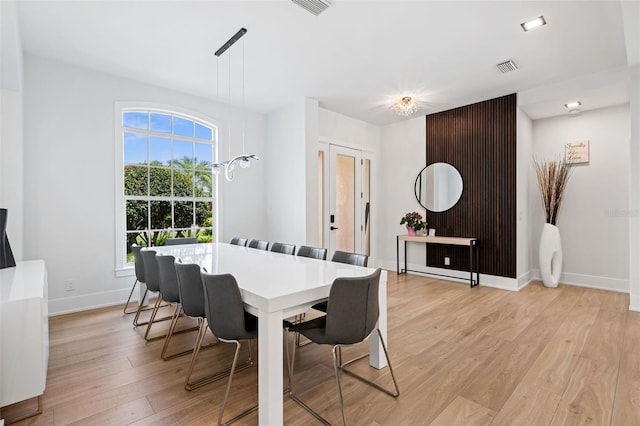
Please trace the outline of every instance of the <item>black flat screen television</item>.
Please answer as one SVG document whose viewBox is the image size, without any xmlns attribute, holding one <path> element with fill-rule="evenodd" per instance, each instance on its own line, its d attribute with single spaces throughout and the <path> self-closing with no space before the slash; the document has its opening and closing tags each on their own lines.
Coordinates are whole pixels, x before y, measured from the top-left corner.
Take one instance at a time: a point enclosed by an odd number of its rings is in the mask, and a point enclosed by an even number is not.
<svg viewBox="0 0 640 426">
<path fill-rule="evenodd" d="M 8 213 L 7 209 L 0 209 L 0 269 L 16 266 L 15 260 L 10 246 L 8 238 L 6 234 L 7 214 Z"/>
</svg>

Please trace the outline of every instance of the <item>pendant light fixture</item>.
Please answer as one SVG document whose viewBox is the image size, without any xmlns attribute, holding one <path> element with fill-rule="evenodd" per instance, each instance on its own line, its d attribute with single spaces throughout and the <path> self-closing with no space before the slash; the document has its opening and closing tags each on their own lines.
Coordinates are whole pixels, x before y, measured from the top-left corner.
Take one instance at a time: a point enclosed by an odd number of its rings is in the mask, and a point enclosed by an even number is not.
<svg viewBox="0 0 640 426">
<path fill-rule="evenodd" d="M 214 163 L 212 167 L 214 174 L 218 175 L 223 170 L 226 181 L 232 181 L 234 177 L 234 171 L 236 163 L 242 168 L 248 168 L 251 164 L 250 159 L 258 160 L 259 158 L 254 154 L 245 154 L 245 140 L 244 117 L 242 120 L 242 154 L 231 158 L 230 151 L 231 138 L 230 123 L 228 125 L 229 131 L 228 136 L 229 156 L 229 160 L 219 163 Z M 215 52 L 217 59 L 217 84 L 219 90 L 219 60 L 220 56 L 241 38 L 248 31 L 244 28 L 242 28 Z M 244 84 L 245 77 L 244 72 L 245 57 L 244 52 L 244 40 L 242 46 L 242 109 L 244 110 L 245 87 Z M 231 57 L 229 59 L 229 106 L 231 103 Z"/>
</svg>

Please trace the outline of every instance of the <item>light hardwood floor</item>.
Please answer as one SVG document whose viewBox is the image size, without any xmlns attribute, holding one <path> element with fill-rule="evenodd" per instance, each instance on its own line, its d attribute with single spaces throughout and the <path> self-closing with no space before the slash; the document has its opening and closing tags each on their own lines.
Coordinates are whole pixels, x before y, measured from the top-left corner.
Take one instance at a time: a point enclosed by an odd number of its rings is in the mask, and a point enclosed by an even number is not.
<svg viewBox="0 0 640 426">
<path fill-rule="evenodd" d="M 640 425 L 640 313 L 628 312 L 629 295 L 561 285 L 558 289 L 548 289 L 534 282 L 518 293 L 482 287 L 471 289 L 463 284 L 410 275 L 399 277 L 389 271 L 388 291 L 389 299 L 388 321 L 390 354 L 402 395 L 395 400 L 344 375 L 343 383 L 348 422 L 353 425 L 621 425 Z M 164 362 L 159 357 L 162 341 L 147 343 L 141 338 L 145 330 L 131 328 L 131 316 L 122 316 L 121 306 L 50 318 L 50 357 L 47 387 L 43 400 L 44 414 L 19 423 L 23 425 L 201 425 L 215 423 L 225 384 L 222 380 L 188 393 L 183 388 L 184 373 L 189 363 L 189 356 Z M 296 364 L 295 386 L 309 404 L 331 420 L 340 423 L 339 410 L 329 348 L 310 345 L 300 349 Z M 231 391 L 230 415 L 257 402 L 257 377 L 255 368 L 238 373 Z M 231 346 L 222 344 L 201 354 L 197 372 L 203 375 L 221 362 L 230 363 Z M 318 423 L 285 395 L 284 412 L 285 424 L 302 425 Z M 391 385 L 387 369 L 379 372 L 366 366 L 366 361 L 356 367 L 363 373 L 379 379 L 380 384 Z M 3 409 L 3 415 L 9 417 L 34 406 L 33 402 Z M 257 424 L 257 414 L 252 414 L 238 424 Z M 185 333 L 177 342 L 187 345 L 194 335 Z M 363 348 L 352 348 L 353 353 L 362 352 Z M 156 327 L 160 333 L 167 324 Z"/>
</svg>

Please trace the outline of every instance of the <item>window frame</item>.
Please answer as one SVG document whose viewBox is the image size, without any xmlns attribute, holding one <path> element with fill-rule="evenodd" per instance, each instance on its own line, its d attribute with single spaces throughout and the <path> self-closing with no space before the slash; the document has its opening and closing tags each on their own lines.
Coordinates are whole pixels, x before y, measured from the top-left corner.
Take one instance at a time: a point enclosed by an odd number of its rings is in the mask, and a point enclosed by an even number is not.
<svg viewBox="0 0 640 426">
<path fill-rule="evenodd" d="M 221 124 L 217 120 L 202 113 L 198 113 L 175 106 L 144 102 L 116 102 L 114 110 L 115 170 L 114 201 L 115 209 L 115 276 L 117 277 L 133 275 L 133 264 L 126 263 L 126 199 L 137 199 L 137 196 L 126 196 L 124 192 L 124 148 L 123 133 L 129 129 L 123 126 L 123 113 L 130 111 L 143 111 L 151 113 L 160 113 L 178 116 L 204 124 L 212 129 L 212 140 L 213 162 L 217 162 L 220 149 L 220 135 L 223 134 Z M 213 221 L 212 225 L 213 241 L 219 241 L 219 234 L 221 227 L 221 216 L 222 210 L 220 206 L 222 195 L 218 177 L 214 173 L 211 198 Z M 140 196 L 141 199 L 176 201 L 197 201 L 202 199 L 194 195 L 190 197 L 160 196 Z M 151 136 L 169 137 L 198 142 L 203 140 L 198 140 L 194 137 L 186 137 L 170 133 L 154 132 L 149 129 L 144 132 Z"/>
</svg>

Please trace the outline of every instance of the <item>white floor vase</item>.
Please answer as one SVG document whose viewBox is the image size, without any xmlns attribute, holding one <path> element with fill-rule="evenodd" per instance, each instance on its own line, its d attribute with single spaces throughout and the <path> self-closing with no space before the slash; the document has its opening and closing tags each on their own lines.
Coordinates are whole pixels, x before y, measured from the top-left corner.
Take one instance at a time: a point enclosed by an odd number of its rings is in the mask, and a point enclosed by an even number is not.
<svg viewBox="0 0 640 426">
<path fill-rule="evenodd" d="M 540 272 L 543 283 L 546 287 L 557 287 L 559 282 L 562 269 L 563 258 L 561 241 L 559 229 L 554 225 L 545 222 L 540 241 L 539 254 Z"/>
</svg>

